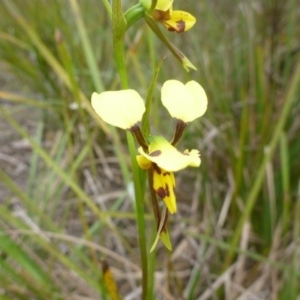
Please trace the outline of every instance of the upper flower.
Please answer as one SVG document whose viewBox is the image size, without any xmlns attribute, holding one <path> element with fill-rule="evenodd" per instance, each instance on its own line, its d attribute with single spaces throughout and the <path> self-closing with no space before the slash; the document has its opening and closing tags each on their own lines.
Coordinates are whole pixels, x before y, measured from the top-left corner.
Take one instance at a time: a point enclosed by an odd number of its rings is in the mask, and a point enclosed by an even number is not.
<svg viewBox="0 0 300 300">
<path fill-rule="evenodd" d="M 173 0 L 158 0 L 154 10 L 152 14 L 154 18 L 155 19 L 159 22 L 163 24 L 169 31 L 175 31 L 178 33 L 186 31 L 190 29 L 194 25 L 196 21 L 195 17 L 188 13 L 183 11 L 173 11 Z"/>
</svg>

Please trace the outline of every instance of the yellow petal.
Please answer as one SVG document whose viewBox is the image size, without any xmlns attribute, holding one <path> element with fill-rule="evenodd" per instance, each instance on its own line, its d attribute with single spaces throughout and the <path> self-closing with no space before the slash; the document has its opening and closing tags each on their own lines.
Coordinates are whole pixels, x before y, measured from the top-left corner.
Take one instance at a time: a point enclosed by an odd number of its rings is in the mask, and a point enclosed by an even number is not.
<svg viewBox="0 0 300 300">
<path fill-rule="evenodd" d="M 182 11 L 173 11 L 171 14 L 170 18 L 171 19 L 162 21 L 162 22 L 169 31 L 175 31 L 178 33 L 184 32 L 189 30 L 189 29 L 193 27 L 196 22 L 196 18 L 190 14 L 186 12 Z"/>
<path fill-rule="evenodd" d="M 126 130 L 130 128 L 141 120 L 144 112 L 145 112 L 145 107 L 144 102 L 140 95 L 134 90 L 122 90 L 120 91 L 109 91 L 101 93 L 102 94 L 93 93 L 91 102 L 92 106 L 96 112 L 103 120 L 109 124 Z"/>
<path fill-rule="evenodd" d="M 137 155 L 136 157 L 138 164 L 140 168 L 145 170 L 149 169 L 152 165 L 152 162 L 142 155 Z"/>
<path fill-rule="evenodd" d="M 166 11 L 170 9 L 173 3 L 173 0 L 157 0 L 157 3 L 155 9 L 157 10 Z"/>
<path fill-rule="evenodd" d="M 177 209 L 175 191 L 175 179 L 174 174 L 173 172 L 169 172 L 156 166 L 154 169 L 153 174 L 153 187 L 157 195 L 161 198 L 162 198 L 171 214 L 176 213 Z"/>
<path fill-rule="evenodd" d="M 166 140 L 160 136 L 155 136 L 150 143 L 149 148 L 149 154 L 145 153 L 141 146 L 138 150 L 138 152 L 149 160 L 156 164 L 161 168 L 170 172 L 175 172 L 185 168 L 188 166 L 198 167 L 201 163 L 198 150 L 193 150 L 190 152 L 182 153 L 180 152 Z"/>
<path fill-rule="evenodd" d="M 169 80 L 164 83 L 161 92 L 162 104 L 166 107 L 170 114 L 174 118 L 179 119 L 186 123 L 190 122 L 203 115 L 207 108 L 207 97 L 205 92 L 201 85 L 194 81 L 190 81 L 185 85 L 179 81 L 175 80 Z"/>
<path fill-rule="evenodd" d="M 189 155 L 191 159 L 190 162 L 189 166 L 194 167 L 199 167 L 200 163 L 199 165 L 199 151 L 195 149 L 194 149 L 190 151 L 187 148 L 184 152 L 184 154 Z"/>
</svg>

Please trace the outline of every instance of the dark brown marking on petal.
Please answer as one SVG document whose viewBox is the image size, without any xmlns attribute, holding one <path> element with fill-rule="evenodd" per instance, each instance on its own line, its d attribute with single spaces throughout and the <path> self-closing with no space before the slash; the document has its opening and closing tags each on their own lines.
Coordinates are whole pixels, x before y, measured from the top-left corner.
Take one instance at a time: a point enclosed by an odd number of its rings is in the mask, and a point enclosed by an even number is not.
<svg viewBox="0 0 300 300">
<path fill-rule="evenodd" d="M 176 22 L 177 24 L 177 30 L 175 30 L 179 33 L 184 32 L 185 30 L 185 22 L 182 20 Z"/>
<path fill-rule="evenodd" d="M 157 150 L 149 154 L 151 157 L 155 157 L 161 155 L 161 150 Z"/>
<path fill-rule="evenodd" d="M 166 21 L 171 19 L 170 10 L 164 11 L 159 10 L 155 9 L 152 14 L 154 18 L 155 19 L 160 22 Z"/>
<path fill-rule="evenodd" d="M 177 30 L 172 27 L 168 27 L 167 30 L 171 32 L 176 32 L 174 31 L 179 32 Z"/>
<path fill-rule="evenodd" d="M 170 194 L 169 186 L 166 184 L 165 188 L 165 192 L 166 196 L 168 196 L 169 198 Z"/>
<path fill-rule="evenodd" d="M 170 172 L 164 172 L 163 175 L 164 176 L 170 175 Z"/>
<path fill-rule="evenodd" d="M 163 199 L 164 198 L 167 196 L 166 193 L 165 189 L 162 187 L 161 187 L 157 189 L 156 192 L 159 197 Z"/>
<path fill-rule="evenodd" d="M 181 33 L 185 31 L 185 22 L 182 20 L 176 22 L 176 27 L 169 26 L 171 25 L 167 23 L 165 23 L 167 27 L 168 31 L 174 32 L 175 30 L 177 33 Z M 184 57 L 184 56 L 185 55 L 181 56 Z"/>
<path fill-rule="evenodd" d="M 154 163 L 152 163 L 153 170 L 158 174 L 160 175 L 161 173 L 161 169 Z"/>
</svg>

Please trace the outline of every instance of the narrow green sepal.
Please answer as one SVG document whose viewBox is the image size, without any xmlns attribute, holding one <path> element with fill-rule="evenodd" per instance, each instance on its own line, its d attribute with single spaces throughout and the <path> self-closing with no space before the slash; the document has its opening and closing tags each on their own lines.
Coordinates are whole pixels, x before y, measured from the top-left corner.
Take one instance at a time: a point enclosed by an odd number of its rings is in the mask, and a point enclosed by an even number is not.
<svg viewBox="0 0 300 300">
<path fill-rule="evenodd" d="M 162 231 L 159 235 L 159 233 L 157 233 L 156 238 L 150 250 L 150 253 L 153 252 L 156 247 L 159 240 L 160 239 L 164 245 L 168 250 L 172 251 L 172 246 L 170 238 L 168 231 L 167 229 L 166 231 Z"/>
<path fill-rule="evenodd" d="M 154 242 L 150 250 L 150 254 L 156 247 L 159 239 L 160 239 L 168 250 L 172 251 L 172 246 L 168 231 L 166 227 L 167 217 L 168 219 L 168 214 L 166 206 L 164 206 L 162 210 L 162 213 L 161 218 L 159 222 L 159 226 L 157 230 L 157 234 Z"/>
<path fill-rule="evenodd" d="M 160 236 L 159 233 L 157 233 L 156 238 L 150 250 L 150 253 L 153 252 L 156 247 Z"/>
<path fill-rule="evenodd" d="M 167 229 L 166 231 L 162 231 L 160 235 L 160 239 L 164 245 L 168 250 L 172 251 L 172 247 L 171 240 Z"/>
</svg>

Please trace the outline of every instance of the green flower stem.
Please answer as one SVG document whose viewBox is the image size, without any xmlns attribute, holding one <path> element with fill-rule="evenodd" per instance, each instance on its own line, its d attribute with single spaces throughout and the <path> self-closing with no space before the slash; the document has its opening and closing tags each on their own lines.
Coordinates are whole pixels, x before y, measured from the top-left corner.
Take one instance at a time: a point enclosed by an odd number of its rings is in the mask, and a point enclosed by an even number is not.
<svg viewBox="0 0 300 300">
<path fill-rule="evenodd" d="M 127 141 L 132 163 L 136 206 L 137 221 L 142 268 L 142 295 L 141 299 L 145 300 L 147 299 L 148 285 L 148 264 L 146 244 L 145 224 L 144 213 L 144 208 L 145 178 L 144 174 L 139 168 L 136 159 L 136 150 L 134 138 L 131 133 L 127 132 Z M 121 0 L 113 0 L 112 7 L 113 43 L 116 63 L 121 82 L 122 89 L 128 89 L 128 81 L 125 61 L 124 48 L 124 35 L 126 31 L 127 24 L 122 11 Z"/>
<path fill-rule="evenodd" d="M 112 17 L 112 10 L 110 4 L 108 0 L 102 0 L 103 3 L 110 17 L 111 19 Z"/>
</svg>

